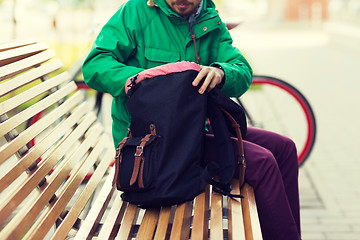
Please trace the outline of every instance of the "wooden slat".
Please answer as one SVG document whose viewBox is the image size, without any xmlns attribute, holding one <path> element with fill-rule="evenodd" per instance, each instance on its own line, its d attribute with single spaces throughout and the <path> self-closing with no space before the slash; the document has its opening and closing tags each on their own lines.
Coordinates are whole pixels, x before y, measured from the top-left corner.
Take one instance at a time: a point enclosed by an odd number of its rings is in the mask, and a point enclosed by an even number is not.
<svg viewBox="0 0 360 240">
<path fill-rule="evenodd" d="M 209 186 L 208 184 L 205 188 L 204 192 L 200 193 L 196 198 L 195 201 L 194 212 L 192 228 L 191 237 L 192 240 L 208 239 L 209 216 Z"/>
<path fill-rule="evenodd" d="M 96 161 L 103 152 L 106 145 L 106 141 L 107 137 L 103 135 L 98 141 L 98 142 L 92 150 L 88 158 L 85 159 L 79 170 L 74 173 L 71 177 L 65 184 L 57 200 L 51 203 L 49 211 L 41 220 L 38 224 L 34 224 L 24 237 L 26 239 L 30 239 L 35 240 L 44 238 L 55 222 L 60 214 L 62 213 L 80 185 L 88 172 L 90 171 Z"/>
<path fill-rule="evenodd" d="M 65 239 L 68 232 L 69 232 L 87 203 L 90 199 L 92 195 L 95 191 L 105 173 L 107 172 L 109 165 L 113 159 L 113 151 L 107 151 L 94 172 L 92 176 L 81 193 L 78 198 L 61 224 L 56 230 L 56 231 L 52 237 L 52 239 Z M 124 213 L 126 204 L 123 201 L 121 206 L 118 206 L 112 211 L 116 212 L 122 209 Z M 110 238 L 103 238 L 100 234 L 99 239 L 108 239 Z M 107 221 L 112 221 L 108 217 Z"/>
<path fill-rule="evenodd" d="M 154 240 L 161 240 L 166 239 L 169 228 L 170 223 L 171 219 L 171 207 L 162 207 L 161 211 L 160 212 L 160 216 L 158 222 L 157 228 L 155 233 Z"/>
<path fill-rule="evenodd" d="M 188 239 L 190 230 L 191 215 L 193 204 L 192 200 L 184 203 L 177 206 L 175 213 L 173 225 L 171 232 L 170 239 L 173 240 L 177 240 Z"/>
<path fill-rule="evenodd" d="M 99 233 L 98 239 L 114 239 L 117 233 L 119 227 L 123 218 L 125 210 L 128 205 L 128 203 L 123 201 L 121 197 L 120 198 L 121 192 L 117 192 L 113 203 L 110 210 L 109 209 L 108 214 Z M 113 177 L 109 175 L 108 178 L 109 178 Z"/>
<path fill-rule="evenodd" d="M 115 239 L 123 240 L 132 238 L 131 237 L 132 231 L 133 231 L 133 227 L 136 221 L 138 216 L 139 210 L 136 205 L 130 204 L 129 204 L 126 210 L 125 215 L 122 222 L 118 233 Z"/>
<path fill-rule="evenodd" d="M 6 219 L 11 213 L 27 196 L 33 189 L 35 189 L 39 182 L 43 180 L 45 177 L 51 170 L 58 161 L 64 156 L 66 152 L 83 133 L 84 129 L 89 127 L 95 119 L 94 113 L 89 113 L 86 118 L 87 122 L 84 122 L 77 127 L 69 136 L 52 154 L 52 155 L 43 160 L 44 163 L 33 172 L 24 183 L 22 183 L 12 191 L 6 199 L 1 205 L 0 212 L 0 219 Z M 16 230 L 21 231 L 26 228 L 27 224 L 31 224 L 31 220 L 26 220 L 33 218 L 35 214 L 39 209 L 34 207 L 33 212 L 26 213 L 30 208 L 23 208 L 23 211 L 21 211 L 11 220 L 12 224 L 8 224 L 4 234 L 9 234 L 21 223 L 22 228 Z M 46 182 L 43 186 L 43 189 L 46 189 Z M 51 200 L 52 194 L 49 198 L 44 200 Z M 14 234 L 23 234 L 18 232 Z"/>
<path fill-rule="evenodd" d="M 28 45 L 34 44 L 37 42 L 35 41 L 30 39 L 28 40 L 21 40 L 13 41 L 2 43 L 0 45 L 0 52 L 6 51 L 12 49 L 22 47 Z"/>
<path fill-rule="evenodd" d="M 62 160 L 60 164 L 56 166 L 56 168 L 48 178 L 48 182 L 53 181 L 53 179 L 58 176 L 56 175 L 65 169 L 66 169 L 66 175 L 70 174 L 70 171 L 78 171 L 79 167 L 83 167 L 84 166 L 77 164 L 82 162 L 78 160 L 88 157 L 87 156 L 90 151 L 92 155 L 93 148 L 99 147 L 95 145 L 98 143 L 100 137 L 104 140 L 107 138 L 104 135 L 100 136 L 103 131 L 104 129 L 99 122 L 94 122 L 96 121 L 96 117 L 94 112 L 88 112 L 85 117 L 82 118 L 79 124 L 71 134 L 66 138 L 75 138 L 75 143 L 72 145 L 76 145 L 76 141 L 80 140 L 81 144 L 76 146 L 70 154 L 66 154 L 66 159 Z M 86 135 L 78 135 L 74 133 L 78 131 Z M 65 187 L 71 182 L 71 180 L 66 182 Z M 65 139 L 62 144 L 66 144 L 67 139 Z M 73 172 L 70 180 L 75 176 Z M 71 151 L 67 150 L 65 151 L 68 153 Z M 56 153 L 56 151 L 53 152 Z"/>
<path fill-rule="evenodd" d="M 158 221 L 160 209 L 159 208 L 156 208 L 152 209 L 147 209 L 144 215 L 136 237 L 136 239 L 141 240 L 149 240 L 153 239 L 155 229 Z"/>
<path fill-rule="evenodd" d="M 20 60 L 30 56 L 34 55 L 47 49 L 49 49 L 47 45 L 43 43 L 34 43 L 36 44 L 26 45 L 22 47 L 21 47 L 9 49 L 10 50 L 0 52 L 0 67 Z"/>
<path fill-rule="evenodd" d="M 242 200 L 242 207 L 244 219 L 244 225 L 246 233 L 246 239 L 262 239 L 262 235 L 258 217 L 257 209 L 253 189 L 246 183 L 245 183 L 241 190 L 241 194 L 245 197 Z"/>
<path fill-rule="evenodd" d="M 243 215 L 242 207 L 240 199 L 230 198 L 228 198 L 228 229 L 229 239 L 243 239 L 250 240 L 245 234 Z M 232 189 L 231 193 L 234 194 L 240 194 L 239 185 L 239 184 L 238 180 L 232 180 Z"/>
<path fill-rule="evenodd" d="M 52 105 L 56 103 L 77 89 L 76 85 L 74 82 L 70 82 L 59 90 L 52 94 L 44 98 L 32 106 L 13 116 L 11 118 L 4 122 L 0 124 L 0 136 L 4 136 L 8 131 L 17 127 L 37 114 L 46 109 Z"/>
<path fill-rule="evenodd" d="M 223 230 L 223 199 L 222 195 L 212 191 L 211 196 L 211 207 L 210 228 L 210 239 L 215 240 L 220 239 L 224 239 Z"/>
<path fill-rule="evenodd" d="M 91 239 L 97 228 L 104 213 L 107 208 L 115 189 L 112 185 L 112 177 L 107 177 L 106 181 L 100 191 L 86 218 L 82 224 L 79 230 L 74 239 L 76 240 Z M 115 171 L 114 167 L 112 167 L 109 176 L 113 176 Z"/>
<path fill-rule="evenodd" d="M 14 154 L 23 146 L 26 144 L 54 122 L 70 110 L 79 103 L 83 99 L 83 95 L 79 92 L 77 92 L 66 101 L 58 107 L 57 106 L 56 111 L 53 111 L 22 132 L 20 135 L 8 144 L 3 146 L 0 150 L 0 164 L 1 164 Z"/>
<path fill-rule="evenodd" d="M 55 71 L 59 69 L 63 66 L 62 62 L 58 59 L 53 60 L 55 61 L 51 61 L 31 70 L 13 78 L 7 81 L 0 83 L 0 97 L 10 92 L 15 90 L 24 85 L 34 81 L 37 79 Z"/>
<path fill-rule="evenodd" d="M 8 170 L 4 172 L 0 179 L 0 192 L 1 192 L 26 170 L 28 169 L 30 165 L 36 161 L 39 157 L 49 150 L 49 148 L 59 141 L 80 119 L 86 112 L 86 108 L 76 108 L 72 114 L 55 128 L 53 131 L 40 142 L 30 149 L 28 153 L 21 158 L 13 167 Z"/>
<path fill-rule="evenodd" d="M 55 149 L 52 155 L 43 160 L 44 164 L 43 164 L 32 172 L 31 176 L 24 183 L 20 183 L 18 187 L 14 188 L 14 189 L 6 198 L 6 200 L 1 203 L 0 212 L 0 219 L 6 219 L 9 215 L 13 208 L 20 204 L 22 200 L 26 197 L 49 172 L 52 168 L 57 162 L 59 160 L 64 156 L 66 152 L 74 143 L 76 139 L 66 138 L 65 143 Z M 75 136 L 79 137 L 83 134 L 80 132 L 80 128 L 72 133 L 72 136 L 77 137 Z M 90 121 L 95 121 L 90 119 L 95 117 L 90 115 L 87 119 Z M 79 112 L 83 109 L 84 104 L 79 106 Z M 87 111 L 83 111 L 82 114 L 83 114 Z"/>
<path fill-rule="evenodd" d="M 54 154 L 50 159 L 46 166 L 43 165 L 34 171 L 29 177 L 26 182 L 20 184 L 15 188 L 14 188 L 0 205 L 0 220 L 3 221 L 8 218 L 11 213 L 26 197 L 37 185 L 46 175 L 56 163 L 56 161 L 60 160 L 65 153 L 66 149 L 63 148 L 66 146 L 69 148 L 74 141 L 73 139 L 66 139 L 71 142 L 66 145 L 64 145 L 60 148 L 55 150 L 55 153 L 61 153 L 59 154 Z M 83 105 L 80 105 L 75 112 L 74 116 L 80 119 L 86 112 L 84 109 L 85 102 Z M 72 125 L 67 124 L 67 125 L 63 124 L 62 126 L 66 126 L 68 127 L 61 130 L 67 131 L 71 129 Z M 78 136 L 81 136 L 81 133 L 76 133 L 80 131 L 79 130 L 73 134 L 78 134 Z M 19 175 L 19 173 L 14 173 L 15 175 Z M 87 119 L 91 120 L 91 116 Z M 60 130 L 56 129 L 56 133 Z M 59 138 L 55 138 L 56 141 Z M 10 175 L 9 178 L 13 178 Z M 64 150 L 64 152 L 60 151 Z M 46 161 L 46 159 L 42 161 Z"/>
<path fill-rule="evenodd" d="M 51 89 L 69 81 L 69 75 L 65 72 L 58 75 L 27 90 L 1 103 L 0 104 L 0 115 L 2 115 L 15 108 L 40 95 L 44 93 L 46 93 Z"/>
<path fill-rule="evenodd" d="M 48 182 L 42 186 L 42 190 L 37 199 L 32 201 L 27 204 L 17 213 L 16 217 L 12 220 L 14 224 L 17 229 L 9 235 L 10 239 L 14 237 L 20 236 L 25 233 L 28 226 L 35 220 L 38 215 L 44 208 L 48 204 L 49 200 L 53 197 L 55 193 L 65 180 L 75 164 L 78 160 L 77 156 L 82 157 L 80 156 L 85 154 L 98 138 L 102 130 L 100 126 L 98 126 L 83 143 L 73 155 L 69 158 L 64 160 L 55 170 L 48 179 Z M 47 229 L 43 226 L 39 226 L 44 230 Z M 9 233 L 13 229 L 6 229 Z M 89 117 L 86 119 L 91 121 Z"/>
<path fill-rule="evenodd" d="M 55 52 L 52 50 L 47 50 L 43 52 L 42 52 L 15 62 L 4 66 L 0 67 L 0 81 L 4 80 L 26 71 L 32 68 L 33 67 L 38 65 L 49 60 L 55 56 Z"/>
</svg>

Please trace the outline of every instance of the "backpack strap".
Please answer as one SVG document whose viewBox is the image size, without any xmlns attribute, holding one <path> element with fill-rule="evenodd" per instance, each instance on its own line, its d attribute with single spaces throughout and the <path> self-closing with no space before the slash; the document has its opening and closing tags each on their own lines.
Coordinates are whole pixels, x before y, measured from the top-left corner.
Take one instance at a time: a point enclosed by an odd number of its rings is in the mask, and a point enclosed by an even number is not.
<svg viewBox="0 0 360 240">
<path fill-rule="evenodd" d="M 216 163 L 212 162 L 210 163 L 209 163 L 204 172 L 203 175 L 207 182 L 212 185 L 212 189 L 213 191 L 218 193 L 224 195 L 235 198 L 245 198 L 240 194 L 232 194 L 230 193 L 232 189 L 231 185 L 230 183 L 226 184 L 221 183 L 215 180 L 214 179 L 215 174 L 209 169 L 215 167 L 217 170 L 218 166 Z"/>
<path fill-rule="evenodd" d="M 144 146 L 150 141 L 150 137 L 153 135 L 155 136 L 156 134 L 155 125 L 151 124 L 150 129 L 151 133 L 146 135 L 145 137 L 141 139 L 141 141 L 140 145 L 136 147 L 134 166 L 132 176 L 130 180 L 130 186 L 132 186 L 136 181 L 139 178 L 138 184 L 140 188 L 144 188 L 143 179 L 143 170 L 144 160 L 143 156 L 144 150 Z M 139 174 L 140 171 L 140 176 Z"/>
<path fill-rule="evenodd" d="M 215 139 L 216 153 L 218 161 L 218 166 L 216 167 L 215 165 L 211 166 L 211 172 L 216 175 L 216 168 L 218 168 L 219 176 L 219 182 L 224 186 L 230 183 L 234 175 L 235 171 L 235 159 L 232 142 L 230 136 L 225 120 L 225 116 L 222 112 L 220 108 L 214 103 L 208 102 L 207 110 L 210 123 Z"/>
<path fill-rule="evenodd" d="M 239 169 L 239 186 L 242 187 L 244 183 L 245 179 L 246 160 L 245 157 L 243 144 L 241 130 L 240 131 L 240 126 L 232 116 L 232 115 L 227 112 L 226 110 L 222 109 L 221 109 L 223 112 L 228 118 L 232 123 L 232 126 L 236 132 L 237 136 L 238 154 L 237 158 L 237 162 Z"/>
<path fill-rule="evenodd" d="M 118 175 L 120 171 L 121 163 L 122 159 L 122 155 L 121 150 L 126 142 L 130 137 L 125 137 L 118 145 L 117 150 L 116 148 L 115 163 L 115 172 L 114 176 L 118 176 Z M 113 185 L 115 185 L 115 183 L 120 184 L 116 182 L 117 177 L 114 177 L 112 184 Z M 118 187 L 120 187 L 119 185 Z"/>
<path fill-rule="evenodd" d="M 236 134 L 237 139 L 238 155 L 236 160 L 237 166 L 239 169 L 239 185 L 241 188 L 244 183 L 246 164 L 242 139 L 242 128 L 246 130 L 246 121 L 242 121 L 242 118 L 238 116 L 239 122 L 228 112 L 230 111 L 241 116 L 242 109 L 237 109 L 238 105 L 234 106 L 232 100 L 221 92 L 219 88 L 214 88 L 209 94 L 207 109 L 207 111 L 210 122 L 215 138 L 216 151 L 218 163 L 213 162 L 208 164 L 204 172 L 204 176 L 207 182 L 215 186 L 214 191 L 230 196 L 231 187 L 230 183 L 234 175 L 235 169 L 235 159 L 233 145 L 230 136 L 230 132 Z M 214 176 L 218 174 L 219 176 L 219 181 L 214 181 Z M 241 126 L 240 124 L 245 125 L 245 126 Z"/>
<path fill-rule="evenodd" d="M 136 147 L 136 151 L 134 155 L 135 157 L 133 172 L 130 181 L 130 186 L 131 186 L 135 183 L 138 178 L 139 171 L 141 167 L 140 165 L 143 165 L 143 153 L 144 147 L 146 144 L 150 139 L 151 134 L 147 134 L 143 139 L 142 137 L 140 145 Z M 139 187 L 142 188 L 144 187 L 143 183 L 139 181 Z"/>
</svg>

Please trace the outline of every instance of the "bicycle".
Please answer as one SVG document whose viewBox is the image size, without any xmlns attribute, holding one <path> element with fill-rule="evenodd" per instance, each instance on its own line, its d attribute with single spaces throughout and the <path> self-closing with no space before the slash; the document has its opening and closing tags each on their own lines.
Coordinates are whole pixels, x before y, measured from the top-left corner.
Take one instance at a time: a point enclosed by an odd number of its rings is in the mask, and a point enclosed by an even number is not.
<svg viewBox="0 0 360 240">
<path fill-rule="evenodd" d="M 316 119 L 310 103 L 300 91 L 288 82 L 274 77 L 266 76 L 254 75 L 252 84 L 249 91 L 240 98 L 234 98 L 235 101 L 244 108 L 247 119 L 250 126 L 258 127 L 284 135 L 292 139 L 296 144 L 298 151 L 298 162 L 300 167 L 309 156 L 314 146 L 316 138 Z"/>
</svg>

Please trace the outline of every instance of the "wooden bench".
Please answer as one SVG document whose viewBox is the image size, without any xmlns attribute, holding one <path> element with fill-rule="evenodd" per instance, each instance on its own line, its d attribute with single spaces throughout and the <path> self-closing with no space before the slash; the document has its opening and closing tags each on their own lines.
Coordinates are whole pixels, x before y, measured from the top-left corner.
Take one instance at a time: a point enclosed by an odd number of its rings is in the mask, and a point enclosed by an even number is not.
<svg viewBox="0 0 360 240">
<path fill-rule="evenodd" d="M 111 138 L 104 132 L 103 128 L 77 88 L 75 83 L 70 80 L 67 72 L 53 73 L 63 66 L 58 59 L 54 59 L 55 53 L 44 44 L 31 41 L 16 41 L 0 45 L 0 209 L 0 239 L 63 239 L 73 237 L 77 239 L 163 239 L 256 239 L 262 239 L 252 187 L 246 184 L 240 192 L 246 197 L 240 201 L 213 193 L 209 187 L 192 201 L 176 206 L 145 210 L 123 201 L 118 191 L 111 184 L 114 170 L 110 165 L 115 155 Z M 42 117 L 31 126 L 26 127 L 26 121 L 43 111 Z M 238 182 L 233 180 L 233 193 L 238 193 Z M 83 181 L 88 173 L 92 172 L 90 179 Z"/>
</svg>

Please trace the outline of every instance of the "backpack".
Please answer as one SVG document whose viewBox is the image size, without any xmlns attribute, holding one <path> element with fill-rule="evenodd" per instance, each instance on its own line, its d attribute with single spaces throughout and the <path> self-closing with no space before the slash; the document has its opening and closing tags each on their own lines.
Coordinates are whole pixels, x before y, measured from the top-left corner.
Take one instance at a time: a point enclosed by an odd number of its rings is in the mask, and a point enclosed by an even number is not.
<svg viewBox="0 0 360 240">
<path fill-rule="evenodd" d="M 191 200 L 202 191 L 207 183 L 213 184 L 218 191 L 225 194 L 230 194 L 230 182 L 234 174 L 236 161 L 233 146 L 238 140 L 231 140 L 230 136 L 246 132 L 246 121 L 242 109 L 233 101 L 221 93 L 220 89 L 203 94 L 198 93 L 199 87 L 191 86 L 201 67 L 197 63 L 183 62 L 177 62 L 164 65 L 144 71 L 129 79 L 125 87 L 125 91 L 129 97 L 127 105 L 131 120 L 128 136 L 119 143 L 116 151 L 115 164 L 115 174 L 113 182 L 119 190 L 123 192 L 121 196 L 124 200 L 144 208 L 173 205 Z M 208 165 L 204 156 L 206 139 L 212 139 L 211 142 L 215 141 L 217 156 L 222 161 L 213 161 Z M 237 132 L 233 128 L 234 123 L 229 120 L 225 120 L 226 114 L 233 115 L 240 121 L 236 126 Z M 206 134 L 205 123 L 208 116 L 214 135 Z M 215 175 L 220 175 L 218 182 L 213 179 Z M 229 112 L 223 112 L 222 108 L 227 108 Z"/>
</svg>

